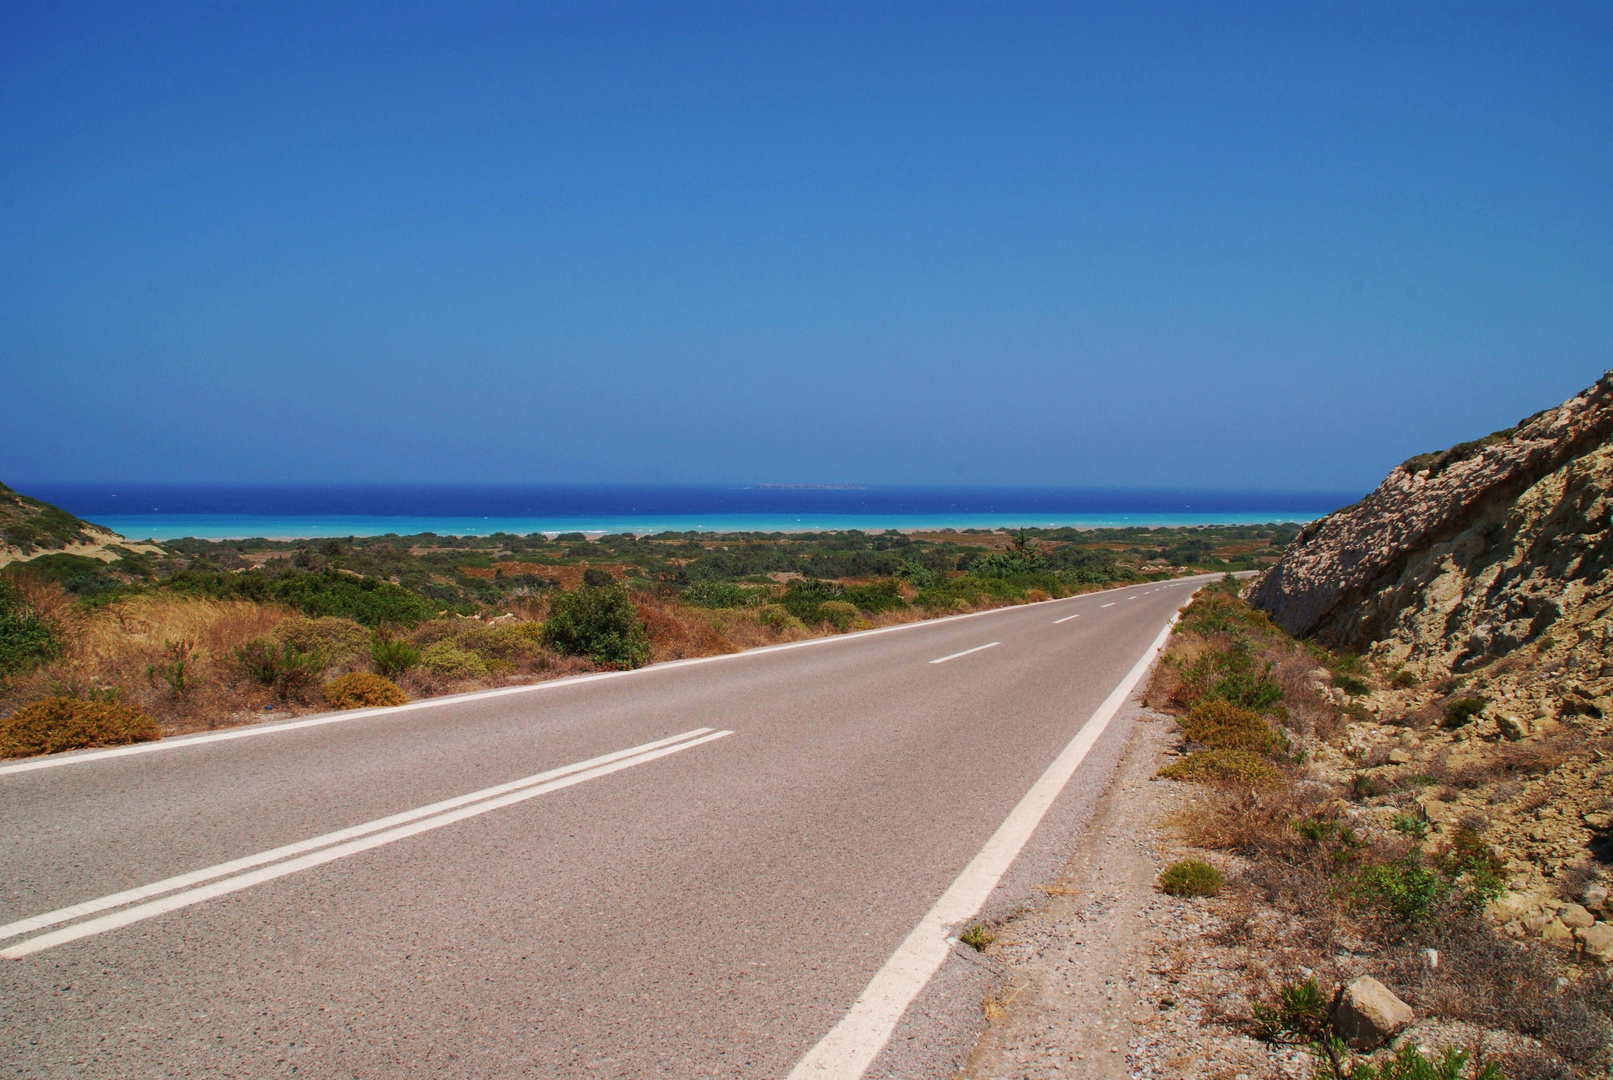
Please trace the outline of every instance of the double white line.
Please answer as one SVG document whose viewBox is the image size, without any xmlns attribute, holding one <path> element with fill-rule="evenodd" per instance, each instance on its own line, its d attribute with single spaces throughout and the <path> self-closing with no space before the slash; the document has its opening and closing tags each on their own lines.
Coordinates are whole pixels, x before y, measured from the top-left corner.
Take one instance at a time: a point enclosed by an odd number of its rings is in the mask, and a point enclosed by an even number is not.
<svg viewBox="0 0 1613 1080">
<path fill-rule="evenodd" d="M 0 926 L 0 941 L 65 923 L 74 923 L 0 950 L 0 957 L 15 959 L 65 943 L 118 928 L 444 826 L 726 737 L 733 731 L 698 728 L 678 735 L 657 740 L 365 823 Z M 79 923 L 72 920 L 118 908 L 124 909 Z"/>
</svg>

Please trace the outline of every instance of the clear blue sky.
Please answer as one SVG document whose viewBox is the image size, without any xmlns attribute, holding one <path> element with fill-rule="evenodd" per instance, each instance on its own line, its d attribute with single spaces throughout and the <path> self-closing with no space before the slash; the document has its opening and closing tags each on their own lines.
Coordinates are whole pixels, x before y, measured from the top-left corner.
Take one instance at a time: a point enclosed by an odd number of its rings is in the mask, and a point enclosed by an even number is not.
<svg viewBox="0 0 1613 1080">
<path fill-rule="evenodd" d="M 17 3 L 0 4 L 0 480 L 796 481 L 1366 488 L 1403 457 L 1502 427 L 1591 383 L 1613 358 L 1613 6 L 1533 4 L 600 4 Z"/>
</svg>

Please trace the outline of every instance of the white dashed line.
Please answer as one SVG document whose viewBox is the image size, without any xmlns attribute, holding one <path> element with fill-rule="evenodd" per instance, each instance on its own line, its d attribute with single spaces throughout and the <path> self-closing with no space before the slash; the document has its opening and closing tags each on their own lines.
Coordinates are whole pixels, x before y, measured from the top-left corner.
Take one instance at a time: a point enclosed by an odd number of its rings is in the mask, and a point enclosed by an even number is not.
<svg viewBox="0 0 1613 1080">
<path fill-rule="evenodd" d="M 940 658 L 929 661 L 930 665 L 939 664 L 986 649 L 993 647 L 1001 643 L 999 642 L 992 642 L 972 648 Z"/>
<path fill-rule="evenodd" d="M 1077 613 L 1054 620 L 1055 625 L 1080 617 L 1080 613 Z"/>
</svg>

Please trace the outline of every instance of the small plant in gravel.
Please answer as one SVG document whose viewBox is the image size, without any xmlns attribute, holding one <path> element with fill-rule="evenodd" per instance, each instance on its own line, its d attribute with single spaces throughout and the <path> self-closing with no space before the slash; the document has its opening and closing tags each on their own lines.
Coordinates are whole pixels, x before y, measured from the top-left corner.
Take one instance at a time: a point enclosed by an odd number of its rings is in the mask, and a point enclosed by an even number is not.
<svg viewBox="0 0 1613 1080">
<path fill-rule="evenodd" d="M 960 934 L 958 940 L 978 951 L 982 951 L 990 945 L 995 939 L 995 935 L 987 930 L 983 924 L 975 923 Z"/>
<path fill-rule="evenodd" d="M 1200 860 L 1188 859 L 1176 862 L 1160 874 L 1159 883 L 1162 890 L 1171 895 L 1182 897 L 1214 896 L 1224 884 L 1224 877 L 1216 868 Z"/>
<path fill-rule="evenodd" d="M 1330 1014 L 1327 1001 L 1313 975 L 1304 980 L 1286 983 L 1279 988 L 1277 1002 L 1274 1006 L 1256 1002 L 1252 1008 L 1256 1036 L 1267 1042 L 1310 1044 L 1324 1039 L 1330 1032 Z"/>
<path fill-rule="evenodd" d="M 1486 698 L 1478 696 L 1468 696 L 1450 700 L 1445 706 L 1443 716 L 1444 726 L 1448 728 L 1459 728 L 1473 721 L 1489 703 Z"/>
<path fill-rule="evenodd" d="M 1370 688 L 1365 681 L 1352 675 L 1336 673 L 1332 676 L 1333 685 L 1350 697 L 1358 697 L 1367 694 Z"/>
</svg>

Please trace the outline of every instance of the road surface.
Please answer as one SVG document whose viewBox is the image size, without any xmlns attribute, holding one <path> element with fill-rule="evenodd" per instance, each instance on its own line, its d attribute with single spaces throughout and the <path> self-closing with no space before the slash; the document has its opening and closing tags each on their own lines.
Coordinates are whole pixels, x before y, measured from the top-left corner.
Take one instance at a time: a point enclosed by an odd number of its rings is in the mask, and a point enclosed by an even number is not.
<svg viewBox="0 0 1613 1080">
<path fill-rule="evenodd" d="M 1098 757 L 1082 765 L 1079 731 L 1132 679 L 1197 581 L 1127 589 L 605 677 L 586 677 L 307 724 L 247 728 L 120 753 L 91 752 L 0 766 L 0 1017 L 9 1075 L 741 1077 L 896 1075 L 926 1071 L 923 1045 L 947 1008 L 966 1030 L 980 1001 L 931 1002 L 942 982 L 928 924 L 959 932 L 979 906 L 1012 902 L 1003 873 L 1039 821 L 1031 848 L 1057 848 L 1058 806 L 1108 780 Z"/>
</svg>

